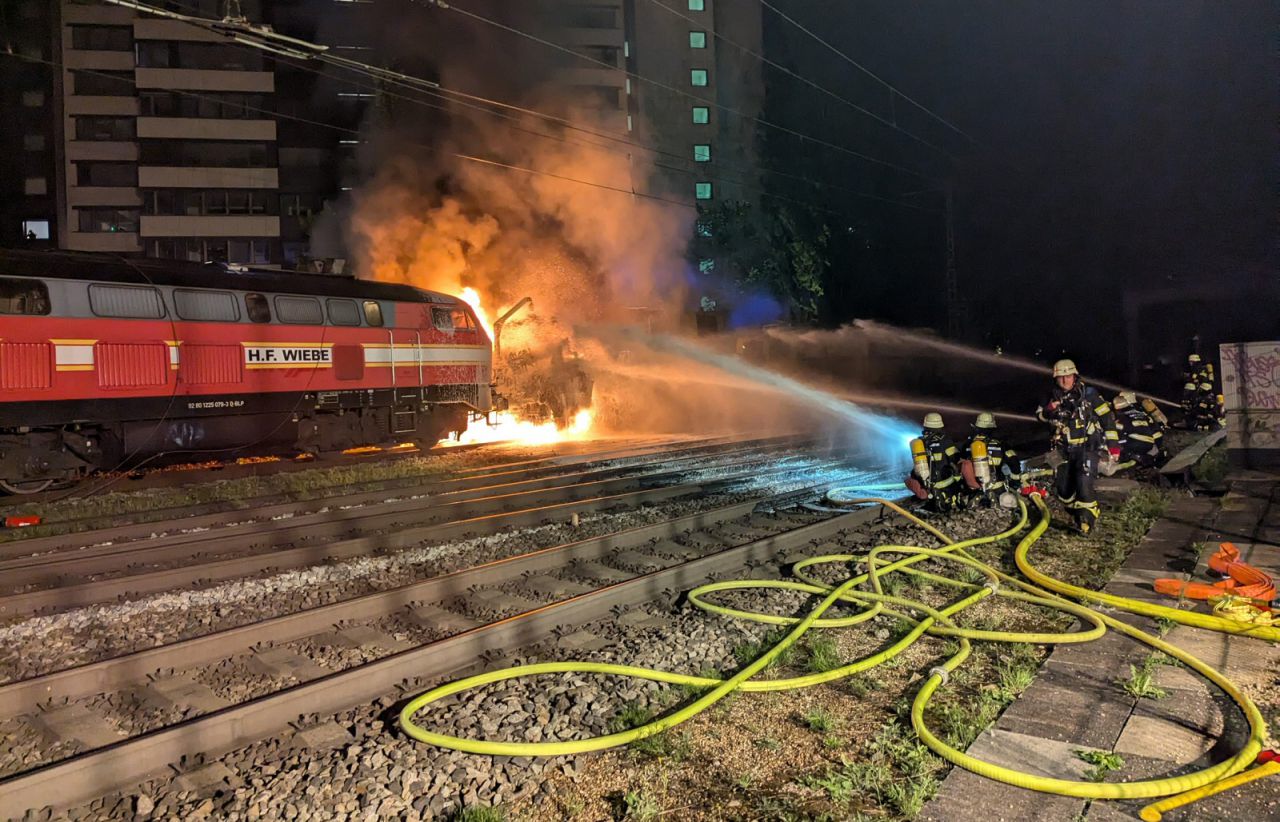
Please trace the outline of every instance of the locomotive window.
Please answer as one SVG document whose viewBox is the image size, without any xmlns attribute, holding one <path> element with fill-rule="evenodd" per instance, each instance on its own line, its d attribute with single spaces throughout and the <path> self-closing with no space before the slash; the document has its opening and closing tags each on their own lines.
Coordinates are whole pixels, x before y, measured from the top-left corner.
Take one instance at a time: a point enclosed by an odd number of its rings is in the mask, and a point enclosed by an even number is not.
<svg viewBox="0 0 1280 822">
<path fill-rule="evenodd" d="M 360 326 L 359 311 L 354 301 L 342 299 L 328 299 L 326 303 L 330 322 L 334 325 L 351 326 Z"/>
<path fill-rule="evenodd" d="M 474 331 L 476 326 L 471 317 L 463 308 L 456 308 L 451 311 L 452 324 L 455 330 L 464 331 Z"/>
<path fill-rule="evenodd" d="M 311 297 L 276 296 L 275 301 L 276 314 L 280 322 L 292 324 L 321 325 L 324 321 L 323 313 L 319 301 Z"/>
<path fill-rule="evenodd" d="M 431 313 L 434 326 L 441 331 L 450 332 L 454 330 L 451 310 L 443 308 L 432 308 Z"/>
<path fill-rule="evenodd" d="M 364 314 L 366 323 L 372 327 L 381 327 L 383 324 L 383 319 L 381 307 L 378 302 L 370 300 L 363 303 Z"/>
<path fill-rule="evenodd" d="M 245 303 L 248 317 L 252 323 L 267 323 L 271 322 L 271 313 L 268 300 L 263 295 L 255 293 L 250 293 L 245 295 Z"/>
<path fill-rule="evenodd" d="M 10 278 L 0 278 L 0 314 L 39 315 L 46 315 L 50 313 L 50 302 L 46 285 L 42 281 Z"/>
<path fill-rule="evenodd" d="M 199 321 L 235 322 L 240 318 L 234 295 L 229 292 L 175 289 L 173 293 L 175 312 L 182 320 Z"/>
<path fill-rule="evenodd" d="M 89 286 L 89 294 L 91 310 L 96 316 L 107 317 L 149 319 L 159 319 L 165 316 L 164 304 L 160 294 L 155 288 L 143 286 L 123 286 L 94 284 Z"/>
</svg>

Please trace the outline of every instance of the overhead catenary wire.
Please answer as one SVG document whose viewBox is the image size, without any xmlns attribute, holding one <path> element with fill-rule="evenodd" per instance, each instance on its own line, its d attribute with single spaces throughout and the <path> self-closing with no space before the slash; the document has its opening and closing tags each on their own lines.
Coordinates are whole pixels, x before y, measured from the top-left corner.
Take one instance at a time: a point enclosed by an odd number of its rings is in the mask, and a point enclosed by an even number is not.
<svg viewBox="0 0 1280 822">
<path fill-rule="evenodd" d="M 450 3 L 437 3 L 433 0 L 409 0 L 420 5 L 431 4 L 446 10 L 456 12 L 466 17 L 540 44 L 578 59 L 612 71 L 619 71 L 631 78 L 716 109 L 720 111 L 800 139 L 806 142 L 846 154 L 867 162 L 893 169 L 923 180 L 935 180 L 936 178 L 922 171 L 871 156 L 847 147 L 839 145 L 723 104 L 711 98 L 700 96 L 660 81 L 577 52 L 567 47 L 536 35 Z M 103 0 L 107 2 L 123 2 L 123 0 Z"/>
<path fill-rule="evenodd" d="M 902 127 L 898 124 L 864 107 L 799 73 L 721 34 L 718 30 L 712 29 L 710 33 L 718 40 L 735 48 L 766 65 L 847 106 L 861 114 L 920 143 L 949 157 L 955 157 L 950 151 Z M 695 26 L 702 26 L 706 24 L 686 14 L 660 0 L 648 0 L 654 6 Z"/>
<path fill-rule="evenodd" d="M 759 0 L 762 6 L 792 25 L 858 70 L 883 86 L 892 94 L 912 105 L 952 131 L 975 144 L 976 140 L 960 128 L 904 93 L 830 43 L 766 0 Z"/>
</svg>

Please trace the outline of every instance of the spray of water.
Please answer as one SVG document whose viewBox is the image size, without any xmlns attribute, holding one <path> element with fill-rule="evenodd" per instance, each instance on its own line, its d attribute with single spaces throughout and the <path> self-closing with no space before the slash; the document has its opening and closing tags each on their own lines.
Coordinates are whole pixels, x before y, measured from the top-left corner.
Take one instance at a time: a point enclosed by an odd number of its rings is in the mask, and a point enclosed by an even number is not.
<svg viewBox="0 0 1280 822">
<path fill-rule="evenodd" d="M 711 367 L 758 387 L 783 394 L 791 401 L 818 411 L 848 426 L 857 437 L 860 450 L 864 450 L 883 466 L 896 468 L 910 462 L 906 443 L 917 434 L 916 426 L 906 421 L 866 409 L 842 397 L 810 386 L 788 377 L 750 364 L 735 357 L 714 352 L 681 338 L 660 334 L 646 334 L 635 329 L 608 329 L 593 327 L 576 329 L 579 335 L 592 337 L 603 342 L 620 340 L 631 346 L 643 346 L 653 351 Z"/>
<path fill-rule="evenodd" d="M 1021 357 L 992 353 L 970 346 L 867 320 L 854 320 L 853 327 L 882 339 L 932 348 L 957 357 L 962 357 L 996 366 L 1018 369 L 1044 375 L 1049 371 L 1043 363 Z M 1135 390 L 1126 386 L 1085 376 L 1086 381 L 1096 386 L 1104 387 L 1117 392 Z M 1155 402 L 1174 408 L 1180 408 L 1179 404 L 1163 398 L 1151 396 Z"/>
</svg>

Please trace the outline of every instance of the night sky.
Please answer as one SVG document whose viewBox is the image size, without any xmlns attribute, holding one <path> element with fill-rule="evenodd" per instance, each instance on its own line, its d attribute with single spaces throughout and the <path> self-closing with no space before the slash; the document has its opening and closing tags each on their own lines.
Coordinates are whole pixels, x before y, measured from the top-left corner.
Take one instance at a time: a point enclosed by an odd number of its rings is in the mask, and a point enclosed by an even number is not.
<svg viewBox="0 0 1280 822">
<path fill-rule="evenodd" d="M 1055 348 L 1109 360 L 1109 339 L 1118 333 L 1121 289 L 1163 287 L 1196 281 L 1241 282 L 1251 273 L 1276 279 L 1277 120 L 1280 80 L 1276 53 L 1280 9 L 1274 2 L 1099 2 L 1092 0 L 1011 3 L 1004 0 L 826 3 L 783 0 L 775 5 L 817 30 L 848 54 L 975 137 L 976 147 L 898 101 L 900 124 L 956 153 L 959 270 L 978 330 L 1005 327 L 1004 338 L 1026 353 Z M 766 11 L 786 64 L 883 114 L 889 95 Z M 827 129 L 930 168 L 945 171 L 945 157 L 885 128 L 859 126 L 849 109 L 827 105 Z M 927 186 L 880 178 L 880 185 L 904 191 Z M 845 174 L 871 176 L 872 170 L 845 169 Z M 1247 311 L 1247 304 L 1214 310 Z"/>
</svg>

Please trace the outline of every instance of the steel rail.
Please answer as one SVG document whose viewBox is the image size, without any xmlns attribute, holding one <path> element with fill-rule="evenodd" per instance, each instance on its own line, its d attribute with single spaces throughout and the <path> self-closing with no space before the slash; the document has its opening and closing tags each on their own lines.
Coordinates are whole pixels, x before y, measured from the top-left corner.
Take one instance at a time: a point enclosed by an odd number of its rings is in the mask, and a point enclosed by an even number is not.
<svg viewBox="0 0 1280 822">
<path fill-rule="evenodd" d="M 558 629 L 607 617 L 615 608 L 635 606 L 660 597 L 668 590 L 684 590 L 718 574 L 833 535 L 878 516 L 878 508 L 846 514 L 771 536 L 553 603 L 369 663 L 57 762 L 0 781 L 0 797 L 4 797 L 8 815 L 46 807 L 63 809 L 135 784 L 197 754 L 217 755 L 275 735 L 289 727 L 290 721 L 304 714 L 329 715 L 392 693 L 429 672 L 432 677 L 449 676 L 473 666 L 485 654 L 515 651 Z"/>
</svg>

